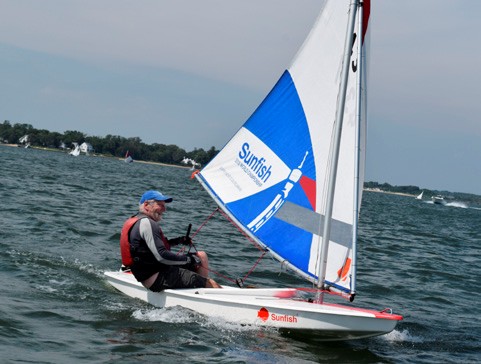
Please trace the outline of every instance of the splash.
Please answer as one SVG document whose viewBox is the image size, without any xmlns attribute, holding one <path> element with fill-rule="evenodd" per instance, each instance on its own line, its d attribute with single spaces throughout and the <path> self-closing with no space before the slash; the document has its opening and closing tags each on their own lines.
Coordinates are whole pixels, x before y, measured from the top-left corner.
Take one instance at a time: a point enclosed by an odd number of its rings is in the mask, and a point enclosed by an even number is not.
<svg viewBox="0 0 481 364">
<path fill-rule="evenodd" d="M 35 288 L 39 291 L 45 292 L 48 293 L 54 293 L 58 291 L 57 289 L 49 286 L 43 285 L 36 285 Z"/>
<path fill-rule="evenodd" d="M 418 343 L 423 341 L 422 337 L 417 337 L 410 334 L 410 332 L 406 329 L 401 331 L 395 330 L 387 334 L 380 337 L 384 340 L 391 342 L 405 342 Z"/>
<path fill-rule="evenodd" d="M 166 323 L 183 324 L 193 323 L 205 328 L 213 328 L 226 334 L 253 331 L 258 331 L 260 328 L 263 331 L 278 331 L 274 328 L 270 328 L 260 327 L 253 325 L 245 325 L 237 323 L 228 322 L 219 317 L 207 317 L 177 305 L 176 307 L 162 308 L 155 308 L 137 309 L 132 313 L 132 317 L 141 321 L 154 322 L 158 321 Z"/>
<path fill-rule="evenodd" d="M 453 207 L 464 208 L 468 208 L 467 204 L 466 204 L 462 202 L 450 202 L 446 204 L 446 206 Z"/>
<path fill-rule="evenodd" d="M 449 202 L 443 205 L 446 206 L 450 207 L 465 208 L 469 208 L 469 207 L 466 203 L 457 201 L 453 202 Z M 422 201 L 425 203 L 434 205 L 434 202 L 432 201 Z"/>
<path fill-rule="evenodd" d="M 132 317 L 139 320 L 144 321 L 159 321 L 167 323 L 189 323 L 196 322 L 198 315 L 191 311 L 184 309 L 180 307 L 175 307 L 171 308 L 163 308 L 141 309 L 137 310 L 132 313 Z"/>
<path fill-rule="evenodd" d="M 244 325 L 240 323 L 228 322 L 223 319 L 219 317 L 205 317 L 204 322 L 201 322 L 201 325 L 207 327 L 212 327 L 225 333 L 232 332 L 240 332 L 257 331 L 260 329 L 264 330 L 269 330 L 270 328 L 260 327 L 253 325 Z M 276 330 L 274 327 L 274 331 Z"/>
</svg>

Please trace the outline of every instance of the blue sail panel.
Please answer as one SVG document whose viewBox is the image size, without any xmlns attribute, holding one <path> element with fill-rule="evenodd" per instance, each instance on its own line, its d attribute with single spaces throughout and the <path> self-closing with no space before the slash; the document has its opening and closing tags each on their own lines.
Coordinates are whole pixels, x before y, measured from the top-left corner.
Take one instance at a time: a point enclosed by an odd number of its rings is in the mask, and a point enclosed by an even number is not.
<svg viewBox="0 0 481 364">
<path fill-rule="evenodd" d="M 304 163 L 303 174 L 315 179 L 315 172 L 312 155 L 312 149 L 309 130 L 305 114 L 293 81 L 288 71 L 286 70 L 270 93 L 243 126 L 260 139 L 291 168 L 297 167 L 304 157 L 306 151 L 310 152 L 310 159 Z"/>
<path fill-rule="evenodd" d="M 298 269 L 308 274 L 312 233 L 276 218 L 276 213 L 286 202 L 314 212 L 315 188 L 305 188 L 300 181 L 303 177 L 314 183 L 308 186 L 315 186 L 315 167 L 309 130 L 303 108 L 293 81 L 287 70 L 265 99 L 243 126 L 240 132 L 226 145 L 222 151 L 200 174 L 204 182 L 225 209 L 236 218 L 242 227 L 281 258 L 287 260 Z"/>
</svg>

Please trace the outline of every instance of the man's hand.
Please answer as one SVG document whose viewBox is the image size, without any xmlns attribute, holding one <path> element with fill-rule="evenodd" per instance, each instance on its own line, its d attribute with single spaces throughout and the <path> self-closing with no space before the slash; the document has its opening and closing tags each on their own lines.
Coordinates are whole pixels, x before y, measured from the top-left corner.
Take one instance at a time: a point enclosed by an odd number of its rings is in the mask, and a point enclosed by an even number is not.
<svg viewBox="0 0 481 364">
<path fill-rule="evenodd" d="M 191 268 L 196 269 L 200 266 L 201 266 L 202 262 L 200 258 L 194 253 L 187 253 L 188 261 L 187 263 Z"/>
</svg>

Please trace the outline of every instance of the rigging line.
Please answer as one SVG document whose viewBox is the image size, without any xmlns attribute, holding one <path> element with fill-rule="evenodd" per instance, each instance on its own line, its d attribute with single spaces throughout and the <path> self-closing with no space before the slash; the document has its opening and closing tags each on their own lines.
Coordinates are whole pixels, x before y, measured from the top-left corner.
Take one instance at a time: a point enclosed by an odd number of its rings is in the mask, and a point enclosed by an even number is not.
<svg viewBox="0 0 481 364">
<path fill-rule="evenodd" d="M 229 216 L 218 207 L 206 218 L 206 219 L 192 235 L 194 238 L 200 231 L 215 214 L 217 212 L 219 212 L 229 221 L 250 241 L 260 250 L 263 251 L 261 255 L 247 273 L 242 279 L 242 284 L 255 269 L 262 259 L 267 254 L 268 250 L 261 247 L 238 227 Z M 232 279 L 210 268 L 207 268 L 208 271 L 233 283 L 237 284 L 237 280 Z M 183 254 L 187 247 L 182 247 L 176 255 Z M 189 248 L 188 252 L 189 254 L 191 247 L 198 251 L 194 243 L 193 242 Z"/>
<path fill-rule="evenodd" d="M 216 275 L 232 283 L 237 284 L 236 280 L 228 277 L 222 274 L 221 273 L 210 268 L 207 268 L 207 270 L 215 275 Z"/>
<path fill-rule="evenodd" d="M 257 248 L 261 251 L 263 251 L 267 252 L 267 249 L 266 249 L 262 247 L 254 240 L 241 229 L 226 213 L 222 210 L 218 208 L 218 211 L 235 226 L 240 233 L 245 237 Z"/>
<path fill-rule="evenodd" d="M 207 218 L 199 227 L 192 235 L 192 237 L 195 237 L 197 234 L 207 223 L 214 215 L 214 214 L 220 210 L 218 206 Z"/>
<path fill-rule="evenodd" d="M 236 284 L 240 286 L 242 289 L 241 285 L 239 285 L 238 280 L 240 279 L 242 284 L 246 281 L 250 274 L 254 271 L 256 267 L 263 258 L 267 252 L 268 251 L 264 251 L 260 257 L 258 258 L 256 262 L 242 279 L 240 278 L 234 279 L 228 277 L 228 276 L 221 274 L 221 273 L 210 268 L 207 268 L 208 271 L 224 279 Z"/>
<path fill-rule="evenodd" d="M 279 276 L 283 273 L 282 272 L 283 267 L 285 267 L 285 271 L 287 272 L 288 267 L 288 263 L 286 259 L 285 259 L 281 262 Z"/>
<path fill-rule="evenodd" d="M 322 235 L 323 235 L 323 227 L 326 222 L 324 218 L 326 214 L 328 199 L 330 171 L 330 167 L 333 162 L 332 160 L 333 156 L 333 148 L 335 137 L 336 122 L 335 118 L 332 122 L 329 145 L 329 149 L 327 154 L 327 158 L 325 168 L 325 173 L 324 177 L 321 191 L 321 195 L 319 198 L 319 209 L 320 219 L 319 225 L 317 229 L 317 239 L 316 237 L 317 245 L 315 263 L 315 269 L 316 273 L 319 269 L 321 264 L 320 258 L 321 259 L 322 246 L 323 246 L 325 240 Z M 338 103 L 339 97 L 338 93 L 336 103 Z"/>
<path fill-rule="evenodd" d="M 219 209 L 218 206 L 206 219 L 192 235 L 192 238 L 194 238 L 207 223 L 214 215 Z M 197 252 L 198 251 L 195 245 L 192 240 L 192 244 L 190 245 L 188 250 L 187 253 L 189 253 L 191 248 L 195 248 L 193 249 Z M 186 249 L 186 247 L 184 245 L 177 253 L 177 255 L 184 254 L 184 252 Z"/>
<path fill-rule="evenodd" d="M 200 266 L 202 267 L 215 275 L 216 275 L 224 279 L 233 283 L 236 283 L 236 280 L 230 278 L 222 274 L 221 273 L 210 268 L 207 268 L 202 265 Z M 177 253 L 177 255 L 184 254 L 186 248 L 184 245 Z M 197 252 L 197 248 L 196 248 L 193 243 L 189 248 L 187 252 L 187 254 L 190 253 L 190 250 L 193 246 L 196 252 Z"/>
<path fill-rule="evenodd" d="M 222 209 L 217 208 L 217 212 L 218 211 L 240 231 L 242 235 L 246 237 L 249 241 L 253 243 L 253 245 L 259 249 L 262 253 L 261 255 L 248 272 L 241 280 L 242 284 L 255 269 L 256 267 L 260 262 L 268 251 L 268 250 L 263 248 L 260 246 L 241 229 L 234 222 Z M 236 281 L 232 281 L 238 284 L 239 284 L 236 279 Z"/>
<path fill-rule="evenodd" d="M 248 277 L 255 269 L 256 267 L 264 257 L 267 252 L 267 251 L 268 250 L 264 251 L 255 263 L 251 268 L 247 274 L 242 278 L 242 282 L 244 282 Z"/>
</svg>

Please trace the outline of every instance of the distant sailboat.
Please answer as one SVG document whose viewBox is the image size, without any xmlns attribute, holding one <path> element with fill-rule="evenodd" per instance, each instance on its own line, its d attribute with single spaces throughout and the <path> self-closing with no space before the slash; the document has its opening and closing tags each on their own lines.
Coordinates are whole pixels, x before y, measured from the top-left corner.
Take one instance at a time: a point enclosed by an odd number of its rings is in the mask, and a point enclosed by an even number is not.
<svg viewBox="0 0 481 364">
<path fill-rule="evenodd" d="M 76 144 L 74 141 L 73 146 L 74 144 L 74 148 L 70 153 L 69 151 L 69 155 L 75 156 L 79 156 L 80 154 L 80 147 L 77 142 Z"/>
<path fill-rule="evenodd" d="M 185 157 L 184 158 L 181 162 L 181 163 L 186 164 L 191 164 L 191 166 L 190 170 L 195 170 L 196 167 L 200 168 L 201 166 L 201 164 L 192 159 Z"/>
<path fill-rule="evenodd" d="M 26 135 L 22 136 L 19 140 L 19 143 L 24 145 L 24 148 L 28 148 L 30 147 L 29 136 L 30 135 Z M 18 146 L 20 146 L 19 144 Z"/>
<path fill-rule="evenodd" d="M 128 150 L 125 155 L 125 157 L 124 162 L 129 163 L 133 162 L 133 158 L 130 152 L 128 151 L 130 150 Z"/>
<path fill-rule="evenodd" d="M 416 199 L 421 200 L 422 200 L 424 191 L 422 191 L 416 198 Z"/>
</svg>

